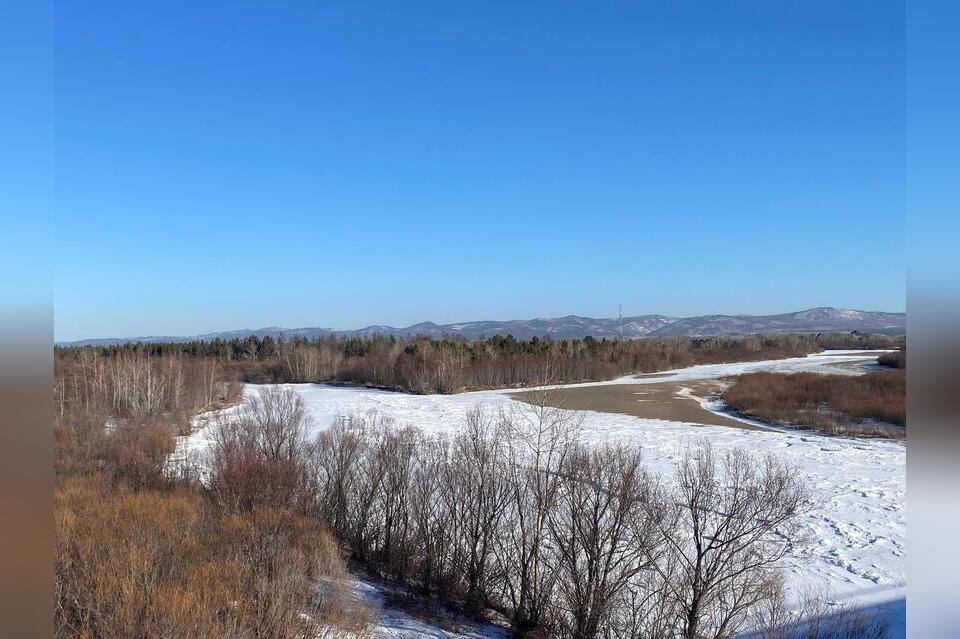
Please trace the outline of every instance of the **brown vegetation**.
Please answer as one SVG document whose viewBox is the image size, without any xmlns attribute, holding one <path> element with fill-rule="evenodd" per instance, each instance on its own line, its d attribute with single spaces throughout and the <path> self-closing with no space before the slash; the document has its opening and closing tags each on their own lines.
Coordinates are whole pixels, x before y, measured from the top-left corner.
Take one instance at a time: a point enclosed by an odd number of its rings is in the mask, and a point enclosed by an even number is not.
<svg viewBox="0 0 960 639">
<path fill-rule="evenodd" d="M 321 577 L 342 581 L 346 574 L 339 548 L 321 519 L 285 499 L 263 500 L 286 492 L 289 472 L 282 455 L 290 450 L 273 445 L 291 416 L 269 408 L 255 413 L 265 420 L 245 432 L 257 431 L 250 439 L 268 444 L 257 450 L 258 459 L 240 456 L 263 476 L 279 478 L 277 490 L 264 492 L 249 482 L 244 483 L 258 499 L 224 499 L 224 492 L 209 491 L 192 479 L 170 472 L 169 461 L 176 433 L 184 429 L 192 412 L 231 399 L 237 389 L 218 379 L 215 361 L 186 360 L 177 356 L 101 358 L 89 351 L 74 361 L 58 362 L 55 394 L 56 525 L 55 622 L 57 638 L 167 637 L 315 637 L 322 628 L 328 637 L 338 626 L 361 630 L 365 615 L 342 589 L 317 590 L 315 580 Z M 224 485 L 229 474 L 224 462 L 210 474 L 214 485 Z M 213 457 L 225 460 L 233 450 L 218 443 Z"/>
<path fill-rule="evenodd" d="M 182 355 L 154 354 L 132 349 L 105 354 L 95 349 L 56 349 L 54 361 L 54 403 L 57 416 L 74 424 L 77 419 L 116 417 L 138 420 L 159 417 L 173 425 L 184 426 L 189 418 L 201 410 L 212 408 L 239 396 L 239 384 L 226 382 L 221 362 L 215 358 L 199 358 Z"/>
<path fill-rule="evenodd" d="M 893 352 L 881 354 L 878 358 L 878 363 L 883 366 L 900 369 L 906 369 L 906 349 L 901 349 Z"/>
<path fill-rule="evenodd" d="M 889 348 L 903 343 L 901 338 L 855 334 L 828 334 L 824 335 L 772 335 L 735 338 L 657 338 L 622 341 L 590 338 L 556 340 L 545 339 L 517 340 L 508 335 L 477 340 L 416 338 L 399 340 L 392 337 L 295 339 L 278 341 L 268 337 L 204 342 L 137 344 L 114 346 L 57 349 L 57 360 L 65 367 L 88 368 L 101 359 L 137 363 L 145 358 L 183 367 L 189 362 L 200 362 L 196 371 L 184 369 L 184 374 L 199 375 L 210 383 L 196 385 L 210 402 L 221 392 L 212 382 L 218 373 L 225 379 L 255 383 L 301 382 L 333 382 L 376 386 L 418 393 L 451 393 L 473 389 L 529 386 L 544 378 L 566 383 L 603 380 L 629 374 L 655 372 L 692 365 L 801 356 L 828 348 Z M 149 410 L 166 393 L 171 393 L 177 377 L 161 385 L 154 376 L 130 376 L 133 388 L 116 398 L 124 411 Z M 62 392 L 75 392 L 68 386 Z"/>
<path fill-rule="evenodd" d="M 863 375 L 830 375 L 811 373 L 755 373 L 740 376 L 723 394 L 724 400 L 729 407 L 743 414 L 776 424 L 822 429 L 828 432 L 888 436 L 901 436 L 906 423 L 906 372 L 901 370 L 868 373 Z M 898 427 L 885 429 L 883 425 Z"/>
</svg>

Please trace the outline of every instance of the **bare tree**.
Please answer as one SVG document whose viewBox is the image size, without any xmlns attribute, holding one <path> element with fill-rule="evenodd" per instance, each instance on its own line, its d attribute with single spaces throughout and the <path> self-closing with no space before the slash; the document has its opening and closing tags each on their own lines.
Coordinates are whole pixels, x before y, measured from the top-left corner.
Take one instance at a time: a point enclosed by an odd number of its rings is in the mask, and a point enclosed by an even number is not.
<svg viewBox="0 0 960 639">
<path fill-rule="evenodd" d="M 385 456 L 389 447 L 382 446 L 381 438 L 394 428 L 392 421 L 374 413 L 364 416 L 340 416 L 331 428 L 319 434 L 313 446 L 313 469 L 318 487 L 321 510 L 340 537 L 351 549 L 356 557 L 365 561 L 372 561 L 375 550 L 381 545 L 384 526 L 382 503 L 386 469 Z"/>
<path fill-rule="evenodd" d="M 382 524 L 378 556 L 380 565 L 387 568 L 392 575 L 402 580 L 406 577 L 410 556 L 411 521 L 410 494 L 416 462 L 416 452 L 420 442 L 420 432 L 412 428 L 399 428 L 376 433 L 372 451 L 372 459 L 380 468 L 377 506 Z"/>
<path fill-rule="evenodd" d="M 450 441 L 429 437 L 414 428 L 399 428 L 377 416 L 344 418 L 317 438 L 312 459 L 318 510 L 360 561 L 373 569 L 458 601 L 477 611 L 490 604 L 504 609 L 519 632 L 537 631 L 561 638 L 723 639 L 748 626 L 757 627 L 761 606 L 771 603 L 781 590 L 777 563 L 800 537 L 796 517 L 809 503 L 799 475 L 770 458 L 758 459 L 736 450 L 718 459 L 708 444 L 688 451 L 680 462 L 675 483 L 659 484 L 645 473 L 638 450 L 610 446 L 588 447 L 578 443 L 580 416 L 550 405 L 549 387 L 542 387 L 542 401 L 494 415 L 481 409 L 469 412 L 463 430 Z"/>
<path fill-rule="evenodd" d="M 511 496 L 505 540 L 499 550 L 499 565 L 506 576 L 505 590 L 512 607 L 515 623 L 522 629 L 534 629 L 544 624 L 553 593 L 555 572 L 547 563 L 546 542 L 548 535 L 548 517 L 556 502 L 561 482 L 560 472 L 578 437 L 582 423 L 582 415 L 549 406 L 549 389 L 544 387 L 536 403 L 501 414 L 501 421 L 509 436 L 511 463 L 509 477 Z"/>
<path fill-rule="evenodd" d="M 663 581 L 677 607 L 680 635 L 686 639 L 724 639 L 732 636 L 744 625 L 750 611 L 774 595 L 779 587 L 779 577 L 774 565 L 802 538 L 797 516 L 810 505 L 808 493 L 795 470 L 771 457 L 756 459 L 739 449 L 728 452 L 719 462 L 708 442 L 687 451 L 678 466 L 673 513 L 660 525 L 669 552 L 656 564 Z"/>
<path fill-rule="evenodd" d="M 636 575 L 619 594 L 613 603 L 599 635 L 605 639 L 673 639 L 678 635 L 675 631 L 677 616 L 675 612 L 677 607 L 656 571 L 644 570 Z"/>
<path fill-rule="evenodd" d="M 351 543 L 355 542 L 357 513 L 364 507 L 361 470 L 361 465 L 367 443 L 366 423 L 362 419 L 338 417 L 334 425 L 318 435 L 311 450 L 314 476 L 318 486 L 320 514 L 328 523 L 339 538 Z"/>
<path fill-rule="evenodd" d="M 451 500 L 445 498 L 448 491 L 449 444 L 445 439 L 424 437 L 416 451 L 416 458 L 410 490 L 410 506 L 413 529 L 411 536 L 411 546 L 417 568 L 417 580 L 426 591 L 433 585 L 446 585 L 452 568 L 451 557 L 454 551 L 457 522 L 450 512 Z"/>
<path fill-rule="evenodd" d="M 467 413 L 465 428 L 453 440 L 452 453 L 446 476 L 446 490 L 451 518 L 457 526 L 458 534 L 455 539 L 466 585 L 465 597 L 468 607 L 478 610 L 491 594 L 491 573 L 494 568 L 494 549 L 502 530 L 502 521 L 511 496 L 510 487 L 507 481 L 508 466 L 503 429 L 495 422 L 492 414 L 478 407 Z"/>
<path fill-rule="evenodd" d="M 562 469 L 563 478 L 555 507 L 549 515 L 549 528 L 554 556 L 552 562 L 557 575 L 557 603 L 560 613 L 556 616 L 563 635 L 576 639 L 594 639 L 609 622 L 613 607 L 630 583 L 648 564 L 654 553 L 657 524 L 651 517 L 659 516 L 660 509 L 647 505 L 657 495 L 642 467 L 639 450 L 606 446 L 591 448 L 578 446 L 566 459 Z"/>
</svg>

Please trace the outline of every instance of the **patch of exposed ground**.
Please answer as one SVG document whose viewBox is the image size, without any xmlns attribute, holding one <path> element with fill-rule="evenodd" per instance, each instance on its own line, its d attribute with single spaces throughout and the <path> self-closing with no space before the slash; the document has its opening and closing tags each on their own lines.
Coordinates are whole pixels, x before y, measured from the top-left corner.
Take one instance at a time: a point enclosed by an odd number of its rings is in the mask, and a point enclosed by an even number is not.
<svg viewBox="0 0 960 639">
<path fill-rule="evenodd" d="M 706 425 L 714 425 L 756 430 L 758 427 L 724 416 L 715 414 L 703 408 L 697 399 L 719 394 L 724 384 L 717 380 L 686 380 L 688 381 L 641 384 L 621 384 L 551 389 L 547 391 L 526 391 L 509 394 L 512 398 L 529 403 L 539 403 L 543 397 L 547 405 L 570 410 L 582 410 L 624 414 L 636 417 Z"/>
</svg>

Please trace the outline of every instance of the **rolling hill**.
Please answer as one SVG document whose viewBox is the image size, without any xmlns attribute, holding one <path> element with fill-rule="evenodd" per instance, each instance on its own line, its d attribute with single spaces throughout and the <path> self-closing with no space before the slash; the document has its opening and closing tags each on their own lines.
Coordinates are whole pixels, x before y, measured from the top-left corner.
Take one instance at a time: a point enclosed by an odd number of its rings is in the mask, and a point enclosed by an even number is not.
<svg viewBox="0 0 960 639">
<path fill-rule="evenodd" d="M 351 330 L 311 327 L 290 329 L 275 327 L 217 332 L 191 336 L 154 336 L 88 339 L 71 342 L 57 342 L 62 346 L 105 345 L 133 342 L 182 342 L 186 341 L 242 338 L 250 336 L 284 338 L 302 337 L 310 339 L 327 335 L 352 336 L 389 335 L 404 337 L 423 335 L 432 337 L 459 336 L 470 339 L 507 333 L 518 339 L 545 337 L 557 339 L 591 336 L 598 338 L 616 338 L 622 333 L 623 337 L 631 339 L 662 336 L 731 336 L 762 333 L 862 332 L 901 335 L 906 333 L 906 314 L 823 307 L 818 307 L 796 312 L 771 315 L 709 315 L 681 318 L 653 314 L 614 318 L 595 318 L 573 315 L 555 318 L 500 321 L 477 321 L 443 324 L 424 322 L 405 327 L 373 325 Z"/>
</svg>

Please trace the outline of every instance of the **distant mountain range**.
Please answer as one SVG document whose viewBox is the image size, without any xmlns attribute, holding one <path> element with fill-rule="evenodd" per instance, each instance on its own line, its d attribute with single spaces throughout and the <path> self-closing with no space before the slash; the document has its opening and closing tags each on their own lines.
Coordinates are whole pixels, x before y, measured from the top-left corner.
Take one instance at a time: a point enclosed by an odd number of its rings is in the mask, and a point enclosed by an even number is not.
<svg viewBox="0 0 960 639">
<path fill-rule="evenodd" d="M 773 315 L 710 315 L 681 318 L 654 314 L 617 318 L 593 318 L 573 315 L 556 318 L 502 321 L 479 321 L 445 324 L 426 322 L 400 328 L 383 325 L 372 325 L 352 330 L 341 330 L 325 328 L 300 328 L 288 329 L 277 327 L 247 329 L 190 336 L 156 336 L 90 339 L 68 342 L 58 342 L 59 345 L 108 345 L 135 342 L 180 342 L 203 340 L 244 338 L 250 336 L 282 338 L 304 337 L 311 338 L 328 335 L 349 336 L 392 335 L 398 337 L 420 336 L 440 337 L 445 335 L 469 338 L 509 334 L 518 339 L 528 339 L 536 336 L 557 339 L 592 336 L 597 338 L 622 336 L 630 339 L 661 336 L 731 336 L 762 333 L 862 332 L 899 335 L 906 333 L 906 314 L 819 307 L 797 312 Z"/>
</svg>

